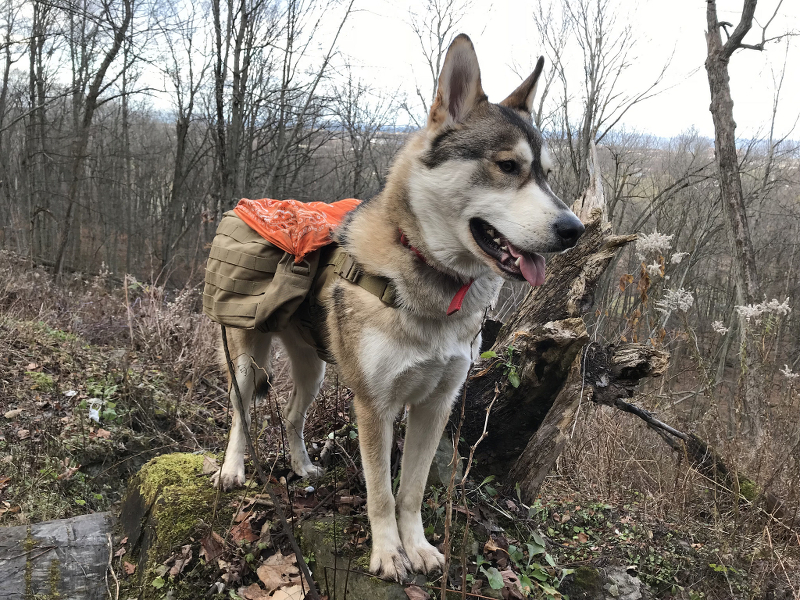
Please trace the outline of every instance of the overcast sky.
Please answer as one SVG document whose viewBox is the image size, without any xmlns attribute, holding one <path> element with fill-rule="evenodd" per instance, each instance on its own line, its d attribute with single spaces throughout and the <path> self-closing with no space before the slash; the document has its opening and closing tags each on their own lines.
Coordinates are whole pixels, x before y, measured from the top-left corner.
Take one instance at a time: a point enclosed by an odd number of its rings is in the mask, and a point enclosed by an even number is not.
<svg viewBox="0 0 800 600">
<path fill-rule="evenodd" d="M 620 22 L 628 20 L 635 26 L 637 41 L 631 52 L 634 62 L 620 85 L 627 91 L 634 91 L 650 81 L 674 52 L 660 95 L 632 109 L 623 121 L 625 126 L 669 137 L 694 126 L 704 135 L 713 136 L 707 79 L 703 65 L 705 56 L 705 0 L 618 0 L 616 4 L 621 7 Z M 357 11 L 350 19 L 340 41 L 341 51 L 374 86 L 388 90 L 399 89 L 413 96 L 416 80 L 428 85 L 429 80 L 417 41 L 408 25 L 408 7 L 421 5 L 412 1 L 356 0 Z M 514 64 L 530 68 L 543 50 L 527 2 L 503 0 L 476 0 L 458 28 L 472 37 L 481 65 L 483 86 L 491 101 L 500 101 L 518 85 L 519 79 L 512 69 Z M 775 88 L 773 75 L 778 76 L 787 53 L 787 42 L 769 44 L 766 52 L 740 50 L 732 58 L 730 70 L 738 137 L 749 137 L 767 131 Z M 782 100 L 776 130 L 781 136 L 791 129 L 800 113 L 800 37 L 789 40 L 787 69 L 781 96 Z M 800 0 L 784 0 L 777 17 L 770 26 L 769 36 L 792 30 L 800 31 Z M 737 23 L 743 2 L 739 0 L 718 0 L 719 19 Z M 763 24 L 773 13 L 778 0 L 759 0 L 756 20 Z M 760 42 L 761 27 L 755 26 L 745 41 Z M 799 138 L 800 125 L 790 137 Z M 574 55 L 571 62 L 579 65 L 580 58 Z"/>
</svg>

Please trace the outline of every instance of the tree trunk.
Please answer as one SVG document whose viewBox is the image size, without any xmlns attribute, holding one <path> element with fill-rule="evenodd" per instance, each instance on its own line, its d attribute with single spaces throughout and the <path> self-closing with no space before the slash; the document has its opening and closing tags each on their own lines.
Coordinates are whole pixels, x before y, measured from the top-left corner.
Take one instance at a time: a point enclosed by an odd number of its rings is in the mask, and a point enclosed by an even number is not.
<svg viewBox="0 0 800 600">
<path fill-rule="evenodd" d="M 754 251 L 748 225 L 738 161 L 735 133 L 736 124 L 733 117 L 733 101 L 731 95 L 728 68 L 729 61 L 734 51 L 742 47 L 742 40 L 751 28 L 757 0 L 745 0 L 741 20 L 724 44 L 722 41 L 715 0 L 707 0 L 707 58 L 705 64 L 709 83 L 711 99 L 710 110 L 714 122 L 716 159 L 720 191 L 724 210 L 727 233 L 733 252 L 737 305 L 756 303 L 760 298 Z M 741 398 L 746 430 L 742 433 L 751 435 L 757 443 L 763 436 L 762 416 L 764 392 L 761 373 L 761 359 L 756 346 L 748 332 L 748 324 L 740 318 L 740 338 L 742 378 Z"/>
<path fill-rule="evenodd" d="M 90 128 L 97 108 L 100 94 L 103 90 L 102 85 L 109 67 L 116 57 L 125 38 L 128 27 L 132 19 L 133 7 L 133 0 L 123 0 L 124 14 L 122 23 L 116 27 L 112 45 L 105 54 L 103 60 L 94 76 L 84 103 L 82 113 L 77 128 L 73 151 L 71 178 L 67 199 L 67 206 L 63 226 L 59 240 L 55 261 L 54 275 L 57 277 L 61 272 L 68 243 L 69 243 L 75 207 L 79 194 L 89 137 Z"/>
<path fill-rule="evenodd" d="M 593 306 L 595 286 L 618 250 L 635 239 L 635 235 L 614 236 L 605 217 L 602 187 L 595 148 L 591 145 L 590 187 L 572 208 L 586 225 L 586 230 L 576 246 L 567 253 L 555 256 L 550 262 L 545 285 L 530 291 L 523 303 L 500 331 L 492 350 L 495 355 L 477 362 L 468 380 L 465 421 L 462 427 L 462 435 L 468 445 L 481 436 L 487 407 L 494 401 L 489 420 L 489 435 L 475 451 L 480 469 L 496 473 L 510 473 L 507 484 L 520 483 L 523 499 L 533 500 L 547 472 L 551 469 L 564 446 L 577 408 L 582 399 L 629 397 L 642 377 L 661 374 L 666 367 L 666 355 L 651 348 L 634 344 L 619 348 L 602 348 L 594 344 L 585 352 L 581 352 L 589 339 L 582 317 Z"/>
</svg>

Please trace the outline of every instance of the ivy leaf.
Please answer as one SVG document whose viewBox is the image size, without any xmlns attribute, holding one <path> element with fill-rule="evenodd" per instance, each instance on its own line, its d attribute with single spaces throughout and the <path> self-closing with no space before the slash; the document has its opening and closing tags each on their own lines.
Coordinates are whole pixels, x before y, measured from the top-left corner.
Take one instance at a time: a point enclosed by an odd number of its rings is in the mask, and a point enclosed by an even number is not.
<svg viewBox="0 0 800 600">
<path fill-rule="evenodd" d="M 491 588 L 496 590 L 501 589 L 504 585 L 503 577 L 500 573 L 495 567 L 491 567 L 487 570 L 481 566 L 481 572 L 483 572 L 487 577 L 488 582 Z"/>
<path fill-rule="evenodd" d="M 526 543 L 526 547 L 528 551 L 528 555 L 532 557 L 539 554 L 545 553 L 545 546 L 538 544 L 534 539 L 534 543 Z"/>
<path fill-rule="evenodd" d="M 481 353 L 480 357 L 485 359 L 488 358 L 495 358 L 497 357 L 497 353 L 491 350 L 489 350 L 482 353 Z"/>
<path fill-rule="evenodd" d="M 159 576 L 153 580 L 152 584 L 151 584 L 154 588 L 159 589 L 163 588 L 165 584 L 165 580 L 163 579 L 164 578 Z"/>
</svg>

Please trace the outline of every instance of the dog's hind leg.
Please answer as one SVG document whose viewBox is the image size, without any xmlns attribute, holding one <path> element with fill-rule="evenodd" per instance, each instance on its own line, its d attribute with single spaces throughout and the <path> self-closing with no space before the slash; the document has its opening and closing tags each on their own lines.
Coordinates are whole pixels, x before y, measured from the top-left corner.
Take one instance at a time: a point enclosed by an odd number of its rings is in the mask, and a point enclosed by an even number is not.
<svg viewBox="0 0 800 600">
<path fill-rule="evenodd" d="M 303 434 L 307 411 L 314 400 L 324 380 L 325 364 L 318 356 L 315 350 L 302 339 L 300 333 L 293 326 L 279 336 L 285 347 L 290 361 L 293 388 L 286 406 L 284 418 L 290 452 L 292 470 L 301 477 L 320 477 L 324 469 L 312 463 L 307 452 Z"/>
<path fill-rule="evenodd" d="M 381 410 L 369 399 L 363 399 L 356 395 L 354 402 L 359 432 L 359 444 L 367 488 L 367 508 L 373 538 L 370 562 L 370 571 L 383 578 L 403 581 L 412 566 L 405 552 L 399 535 L 395 513 L 395 502 L 391 487 L 391 448 L 393 440 L 393 424 L 395 415 L 393 411 Z"/>
<path fill-rule="evenodd" d="M 450 412 L 451 402 L 445 398 L 435 398 L 410 406 L 408 413 L 407 430 L 401 469 L 401 479 L 397 497 L 398 525 L 403 547 L 415 571 L 426 573 L 434 568 L 443 568 L 444 556 L 426 540 L 421 516 L 421 505 L 431 463 Z"/>
<path fill-rule="evenodd" d="M 219 485 L 225 490 L 243 486 L 245 481 L 244 455 L 246 448 L 245 428 L 250 426 L 250 406 L 255 391 L 265 382 L 271 370 L 270 361 L 271 335 L 251 330 L 228 329 L 227 333 L 230 353 L 235 366 L 236 379 L 242 396 L 242 415 L 237 409 L 238 403 L 234 386 L 229 382 L 231 405 L 233 409 L 233 414 L 230 434 L 223 464 L 219 472 L 212 477 L 212 484 Z M 227 374 L 228 368 L 223 355 L 222 359 Z"/>
</svg>

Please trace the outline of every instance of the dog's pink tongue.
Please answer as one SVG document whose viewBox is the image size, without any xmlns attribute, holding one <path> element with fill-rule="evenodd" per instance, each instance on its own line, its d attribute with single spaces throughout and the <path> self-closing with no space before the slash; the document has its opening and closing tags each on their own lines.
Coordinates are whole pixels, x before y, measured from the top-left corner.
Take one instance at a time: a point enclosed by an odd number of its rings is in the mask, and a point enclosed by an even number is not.
<svg viewBox="0 0 800 600">
<path fill-rule="evenodd" d="M 545 261 L 544 257 L 536 253 L 528 253 L 518 250 L 510 244 L 507 244 L 509 251 L 514 258 L 521 258 L 519 266 L 522 274 L 529 284 L 534 287 L 542 285 L 545 280 Z"/>
</svg>

